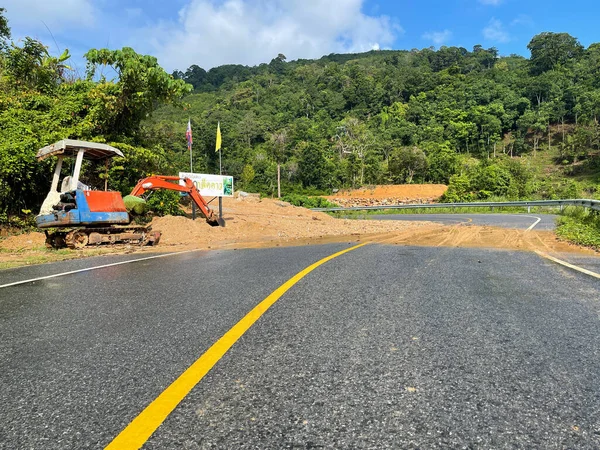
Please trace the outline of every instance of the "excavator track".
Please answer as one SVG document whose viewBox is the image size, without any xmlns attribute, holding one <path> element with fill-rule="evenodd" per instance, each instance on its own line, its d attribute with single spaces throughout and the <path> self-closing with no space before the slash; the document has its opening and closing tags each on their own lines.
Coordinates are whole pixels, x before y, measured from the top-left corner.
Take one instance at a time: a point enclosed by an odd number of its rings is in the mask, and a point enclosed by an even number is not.
<svg viewBox="0 0 600 450">
<path fill-rule="evenodd" d="M 137 226 L 112 226 L 110 227 L 78 228 L 65 231 L 46 232 L 46 247 L 57 249 L 67 247 L 71 249 L 81 249 L 87 246 L 97 246 L 103 244 L 124 244 L 151 245 L 157 245 L 161 237 L 161 233 L 157 231 L 152 231 L 151 227 Z"/>
<path fill-rule="evenodd" d="M 88 244 L 89 240 L 89 236 L 86 234 L 85 230 L 73 230 L 75 231 L 68 232 L 65 236 L 65 243 L 68 248 L 73 249 L 79 249 L 84 247 Z"/>
</svg>

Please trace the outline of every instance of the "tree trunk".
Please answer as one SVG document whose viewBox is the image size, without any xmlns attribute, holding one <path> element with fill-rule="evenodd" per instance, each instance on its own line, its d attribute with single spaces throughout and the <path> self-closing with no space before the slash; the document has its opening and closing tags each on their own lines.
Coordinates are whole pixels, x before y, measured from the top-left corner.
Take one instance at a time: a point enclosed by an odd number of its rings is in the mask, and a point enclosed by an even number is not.
<svg viewBox="0 0 600 450">
<path fill-rule="evenodd" d="M 364 183 L 364 160 L 361 159 L 361 176 L 360 181 L 361 187 Z"/>
<path fill-rule="evenodd" d="M 280 163 L 277 163 L 277 186 L 278 198 L 281 198 L 281 194 L 280 177 Z"/>
</svg>

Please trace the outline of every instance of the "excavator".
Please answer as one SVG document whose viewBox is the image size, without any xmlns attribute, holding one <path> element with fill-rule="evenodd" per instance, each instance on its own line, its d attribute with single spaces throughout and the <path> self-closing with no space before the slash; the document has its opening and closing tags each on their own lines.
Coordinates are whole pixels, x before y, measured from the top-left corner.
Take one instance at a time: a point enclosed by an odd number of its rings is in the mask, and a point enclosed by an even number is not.
<svg viewBox="0 0 600 450">
<path fill-rule="evenodd" d="M 94 190 L 79 181 L 83 159 L 95 162 L 105 161 L 107 169 L 109 159 L 116 156 L 123 157 L 123 152 L 106 144 L 66 139 L 44 147 L 38 151 L 36 158 L 40 161 L 53 156 L 57 159 L 50 190 L 36 218 L 37 227 L 44 230 L 46 235 L 46 246 L 50 248 L 64 248 L 79 249 L 89 245 L 98 245 L 104 243 L 133 243 L 141 245 L 158 245 L 161 235 L 160 231 L 152 231 L 150 226 L 145 226 L 132 224 L 132 219 L 119 192 L 107 190 L 106 176 L 104 190 Z M 154 175 L 140 180 L 129 195 L 140 197 L 148 191 L 163 189 L 178 191 L 188 195 L 211 226 L 225 225 L 223 219 L 216 216 L 190 179 L 173 176 Z M 59 188 L 59 184 L 64 158 L 75 158 L 72 174 L 64 177 Z"/>
</svg>

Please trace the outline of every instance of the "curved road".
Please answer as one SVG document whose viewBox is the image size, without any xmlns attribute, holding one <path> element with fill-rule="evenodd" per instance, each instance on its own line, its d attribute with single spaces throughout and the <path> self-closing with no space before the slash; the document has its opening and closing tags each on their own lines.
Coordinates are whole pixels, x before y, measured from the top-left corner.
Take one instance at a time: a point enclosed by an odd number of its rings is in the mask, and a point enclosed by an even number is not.
<svg viewBox="0 0 600 450">
<path fill-rule="evenodd" d="M 477 225 L 486 225 L 506 228 L 527 229 L 533 226 L 537 230 L 551 230 L 555 229 L 555 221 L 558 216 L 547 214 L 442 214 L 383 214 L 368 216 L 368 218 L 375 220 L 395 220 L 418 221 L 428 221 L 441 223 L 451 225 L 461 223 Z"/>
<path fill-rule="evenodd" d="M 505 447 L 600 448 L 600 324 L 599 281 L 559 266 L 530 253 L 456 248 L 423 248 L 369 244 L 321 264 L 296 283 L 241 337 L 205 377 L 189 392 L 145 444 L 144 448 L 408 448 Z M 303 247 L 184 253 L 81 272 L 0 288 L 0 448 L 103 448 L 239 320 L 288 279 L 320 259 L 351 246 L 347 243 Z M 131 259 L 118 255 L 0 272 L 0 284 Z"/>
</svg>

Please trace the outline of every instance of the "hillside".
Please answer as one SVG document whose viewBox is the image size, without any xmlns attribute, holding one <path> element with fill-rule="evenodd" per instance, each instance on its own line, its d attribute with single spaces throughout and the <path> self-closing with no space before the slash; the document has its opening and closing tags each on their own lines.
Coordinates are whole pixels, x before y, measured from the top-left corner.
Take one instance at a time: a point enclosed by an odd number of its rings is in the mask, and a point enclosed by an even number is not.
<svg viewBox="0 0 600 450">
<path fill-rule="evenodd" d="M 184 111 L 171 107 L 160 108 L 145 125 L 146 134 L 186 156 L 183 134 L 189 116 L 195 133 L 194 149 L 197 171 L 216 171 L 219 156 L 214 152 L 214 138 L 217 121 L 223 133 L 223 167 L 244 189 L 276 194 L 277 168 L 279 164 L 284 193 L 302 191 L 329 193 L 333 189 L 379 184 L 421 182 L 450 184 L 447 200 L 473 200 L 494 197 L 519 198 L 595 195 L 600 173 L 600 130 L 597 119 L 600 112 L 600 44 L 594 44 L 584 49 L 575 38 L 563 33 L 543 33 L 530 40 L 531 58 L 498 56 L 496 49 L 476 45 L 471 51 L 454 47 L 405 51 L 374 51 L 362 54 L 324 56 L 318 60 L 286 61 L 284 54 L 256 67 L 224 66 L 205 71 L 195 65 L 184 72 L 176 71 L 174 75 L 194 85 L 195 93 L 185 98 L 188 106 Z"/>
</svg>

